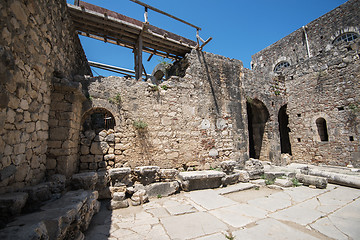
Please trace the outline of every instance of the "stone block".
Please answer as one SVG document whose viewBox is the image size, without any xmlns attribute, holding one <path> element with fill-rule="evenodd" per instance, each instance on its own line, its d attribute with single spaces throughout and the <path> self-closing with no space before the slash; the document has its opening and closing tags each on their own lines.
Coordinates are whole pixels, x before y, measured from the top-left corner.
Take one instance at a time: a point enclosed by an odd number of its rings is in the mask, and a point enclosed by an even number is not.
<svg viewBox="0 0 360 240">
<path fill-rule="evenodd" d="M 0 218 L 2 222 L 6 222 L 10 219 L 9 218 L 14 216 L 20 214 L 22 210 L 25 205 L 28 198 L 28 193 L 24 192 L 15 192 L 13 193 L 9 193 L 0 195 Z"/>
<path fill-rule="evenodd" d="M 245 169 L 249 174 L 250 179 L 256 179 L 260 177 L 264 172 L 264 167 L 262 163 L 259 160 L 255 159 L 251 159 L 245 162 Z"/>
<path fill-rule="evenodd" d="M 98 192 L 99 196 L 98 198 L 101 199 L 110 199 L 111 197 L 111 193 L 109 187 L 109 177 L 107 171 L 99 171 L 97 172 L 98 176 L 98 179 L 95 188 Z"/>
<path fill-rule="evenodd" d="M 175 169 L 160 169 L 159 173 L 161 181 L 168 182 L 173 181 L 175 180 L 179 173 L 179 171 Z"/>
<path fill-rule="evenodd" d="M 181 172 L 179 173 L 179 177 L 181 181 L 182 187 L 184 191 L 198 190 L 203 189 L 216 188 L 220 187 L 222 183 L 222 179 L 226 174 L 222 172 L 210 170 L 206 171 L 199 171 L 185 172 Z"/>
<path fill-rule="evenodd" d="M 327 186 L 327 179 L 323 177 L 314 176 L 302 174 L 301 173 L 297 173 L 296 175 L 296 179 L 300 180 L 298 181 L 304 184 L 303 185 L 307 186 L 312 185 L 317 187 L 315 188 L 325 189 Z"/>
<path fill-rule="evenodd" d="M 179 184 L 177 181 L 174 181 L 170 182 L 162 182 L 152 183 L 148 185 L 145 186 L 146 191 L 149 197 L 164 196 L 168 196 L 177 193 L 179 190 L 180 185 Z"/>
<path fill-rule="evenodd" d="M 88 130 L 87 132 L 86 130 L 84 134 L 86 138 L 90 141 L 91 141 L 95 138 L 96 134 L 94 130 Z"/>
<path fill-rule="evenodd" d="M 0 170 L 0 181 L 2 181 L 9 177 L 14 175 L 16 171 L 16 166 L 12 164 Z"/>
<path fill-rule="evenodd" d="M 111 183 L 111 186 L 120 186 L 121 184 L 128 185 L 132 183 L 130 179 L 131 169 L 129 168 L 116 168 L 109 170 L 109 174 Z"/>
<path fill-rule="evenodd" d="M 60 193 L 64 191 L 66 186 L 66 176 L 59 174 L 53 174 L 55 175 L 51 175 L 48 179 L 50 190 L 53 193 Z"/>
<path fill-rule="evenodd" d="M 14 221 L 8 224 L 6 229 L 0 230 L 0 239 L 73 239 L 79 236 L 83 236 L 81 232 L 87 229 L 94 214 L 99 211 L 100 204 L 97 200 L 98 195 L 96 191 L 87 191 L 79 190 L 68 192 L 58 200 L 50 202 L 41 207 L 41 211 L 21 216 Z"/>
<path fill-rule="evenodd" d="M 33 204 L 38 204 L 51 198 L 51 193 L 49 183 L 42 183 L 31 187 L 27 187 L 23 189 L 23 191 L 28 193 L 28 203 Z"/>
<path fill-rule="evenodd" d="M 133 206 L 135 206 L 145 203 L 149 201 L 147 193 L 145 189 L 140 189 L 138 190 L 132 195 L 131 200 Z"/>
<path fill-rule="evenodd" d="M 239 173 L 239 182 L 249 182 L 250 178 L 248 172 L 244 170 L 235 170 L 234 169 L 235 173 Z"/>
<path fill-rule="evenodd" d="M 223 187 L 228 186 L 226 185 L 231 185 L 239 182 L 239 179 L 240 173 L 235 173 L 227 175 L 222 178 L 222 183 Z"/>
<path fill-rule="evenodd" d="M 106 136 L 105 139 L 106 142 L 114 142 L 115 141 L 115 137 L 114 134 L 110 134 Z"/>
<path fill-rule="evenodd" d="M 115 159 L 115 155 L 113 154 L 106 154 L 108 155 L 104 155 L 104 159 L 105 161 L 114 160 Z"/>
<path fill-rule="evenodd" d="M 88 165 L 89 170 L 97 170 L 98 168 L 98 164 L 94 162 L 95 163 L 89 163 L 89 167 Z"/>
<path fill-rule="evenodd" d="M 146 185 L 155 182 L 158 176 L 158 173 L 160 169 L 158 166 L 140 166 L 142 167 L 137 167 L 134 169 L 134 173 L 136 174 L 139 181 L 144 185 Z"/>
<path fill-rule="evenodd" d="M 89 147 L 85 145 L 81 145 L 80 151 L 82 155 L 86 155 L 90 153 L 90 151 Z"/>
<path fill-rule="evenodd" d="M 265 172 L 264 174 L 264 178 L 268 180 L 273 181 L 277 178 L 285 176 L 285 173 L 283 172 Z"/>
<path fill-rule="evenodd" d="M 276 185 L 282 187 L 291 187 L 293 186 L 293 182 L 291 180 L 287 179 L 276 179 L 274 183 Z"/>
<path fill-rule="evenodd" d="M 223 161 L 223 163 L 222 161 L 220 165 L 221 167 L 223 172 L 225 172 L 227 174 L 232 174 L 234 172 L 234 168 L 235 168 L 237 164 L 236 161 Z"/>
<path fill-rule="evenodd" d="M 125 200 L 126 196 L 125 192 L 114 192 L 112 195 L 112 200 L 117 201 L 121 201 Z"/>
<path fill-rule="evenodd" d="M 120 201 L 111 200 L 109 207 L 110 210 L 121 209 L 121 208 L 125 208 L 129 207 L 129 203 L 128 200 L 124 200 Z"/>
<path fill-rule="evenodd" d="M 71 179 L 71 184 L 73 189 L 75 189 L 94 190 L 98 179 L 98 176 L 96 172 L 85 172 L 87 173 L 82 173 L 74 174 Z"/>
<path fill-rule="evenodd" d="M 82 155 L 84 156 L 80 156 L 80 162 L 83 163 L 88 163 L 95 162 L 95 159 L 93 155 Z"/>
<path fill-rule="evenodd" d="M 94 142 L 91 144 L 90 151 L 92 154 L 97 155 L 106 154 L 109 148 L 109 146 L 107 142 Z"/>
</svg>

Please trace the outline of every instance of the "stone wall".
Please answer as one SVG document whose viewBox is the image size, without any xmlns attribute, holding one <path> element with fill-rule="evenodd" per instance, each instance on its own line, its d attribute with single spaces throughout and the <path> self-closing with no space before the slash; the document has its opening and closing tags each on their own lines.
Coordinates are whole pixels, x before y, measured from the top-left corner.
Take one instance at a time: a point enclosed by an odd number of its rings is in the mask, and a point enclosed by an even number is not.
<svg viewBox="0 0 360 240">
<path fill-rule="evenodd" d="M 90 70 L 78 38 L 72 29 L 70 20 L 68 16 L 65 1 L 46 0 L 30 1 L 11 0 L 0 2 L 0 30 L 1 34 L 0 43 L 0 170 L 0 193 L 17 190 L 27 185 L 33 185 L 43 180 L 46 172 L 47 162 L 46 157 L 49 126 L 49 114 L 51 110 L 51 81 L 54 75 L 69 79 L 76 74 L 89 74 Z"/>
<path fill-rule="evenodd" d="M 359 23 L 360 21 L 360 17 L 357 13 L 360 6 L 360 2 L 357 0 L 350 0 L 326 14 L 307 24 L 304 28 L 300 28 L 292 33 L 266 48 L 257 53 L 252 56 L 252 69 L 266 75 L 268 78 L 273 77 L 272 73 L 276 64 L 282 61 L 288 61 L 290 65 L 303 64 L 303 61 L 311 57 L 324 53 L 332 48 L 334 39 L 345 32 L 353 32 L 360 33 Z M 307 48 L 306 37 L 308 42 L 308 46 Z M 308 54 L 308 49 L 310 53 L 310 57 Z"/>
<path fill-rule="evenodd" d="M 345 166 L 351 164 L 356 167 L 360 167 L 359 149 L 360 131 L 360 86 L 359 82 L 360 76 L 360 62 L 359 58 L 360 41 L 359 40 L 349 43 L 344 43 L 321 55 L 310 59 L 301 64 L 286 70 L 287 79 L 286 84 L 288 91 L 291 93 L 288 98 L 289 126 L 291 130 L 290 137 L 294 160 L 300 162 L 308 162 L 316 164 L 321 163 L 325 164 Z M 319 118 L 325 119 L 327 125 L 328 141 L 321 141 L 316 123 Z"/>
<path fill-rule="evenodd" d="M 198 169 L 214 167 L 221 161 L 233 159 L 237 161 L 244 161 L 247 156 L 246 134 L 245 121 L 243 117 L 246 110 L 241 88 L 242 68 L 242 62 L 211 54 L 194 51 L 184 60 L 189 64 L 179 63 L 188 66 L 183 77 L 172 77 L 158 86 L 149 83 L 118 77 L 97 78 L 87 79 L 82 85 L 88 84 L 89 100 L 84 106 L 84 115 L 93 108 L 102 108 L 108 110 L 114 116 L 116 124 L 114 128 L 114 146 L 109 148 L 110 152 L 103 152 L 107 159 L 110 153 L 114 161 L 105 161 L 112 167 L 155 165 L 165 168 L 175 167 L 180 168 L 194 167 Z M 82 165 L 100 153 L 91 153 L 91 148 L 89 157 L 82 156 Z M 141 124 L 148 125 L 142 128 Z M 99 139 L 105 137 L 99 135 Z"/>
<path fill-rule="evenodd" d="M 306 25 L 261 51 L 252 56 L 252 70 L 244 69 L 244 89 L 249 108 L 258 112 L 268 112 L 269 116 L 267 120 L 263 122 L 263 129 L 262 142 L 256 146 L 261 148 L 261 152 L 258 158 L 279 164 L 290 163 L 283 161 L 280 154 L 285 152 L 293 155 L 292 161 L 343 165 L 352 164 L 358 166 L 358 148 L 359 144 L 358 121 L 358 80 L 359 70 L 357 66 L 358 58 L 358 44 L 349 44 L 342 42 L 334 43 L 335 39 L 343 33 L 350 32 L 360 34 L 360 18 L 357 12 L 360 7 L 360 2 L 356 0 L 350 0 L 332 11 Z M 328 141 L 321 141 L 316 123 L 319 118 L 326 120 L 329 137 Z M 275 72 L 274 69 L 277 64 L 284 61 L 291 65 L 281 71 Z M 286 141 L 280 136 L 281 132 L 289 137 Z M 282 144 L 287 141 L 288 146 L 286 151 Z M 252 124 L 256 127 L 257 123 L 255 120 Z M 248 111 L 248 116 L 252 113 Z"/>
</svg>

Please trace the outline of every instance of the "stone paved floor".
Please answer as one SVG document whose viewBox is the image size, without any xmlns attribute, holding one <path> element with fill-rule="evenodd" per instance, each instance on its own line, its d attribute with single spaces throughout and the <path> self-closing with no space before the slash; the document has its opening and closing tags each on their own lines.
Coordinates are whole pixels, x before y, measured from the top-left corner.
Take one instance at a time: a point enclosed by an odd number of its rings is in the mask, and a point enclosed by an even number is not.
<svg viewBox="0 0 360 240">
<path fill-rule="evenodd" d="M 257 193 L 255 189 L 222 195 L 226 189 L 205 190 L 183 193 L 159 199 L 153 198 L 146 205 L 111 211 L 107 210 L 105 206 L 94 218 L 89 229 L 85 234 L 87 239 L 154 239 L 159 240 L 164 239 L 197 239 L 202 240 L 229 239 L 230 234 L 236 239 L 360 239 L 360 190 L 346 187 L 329 184 L 327 188 L 322 190 L 305 187 L 288 188 L 282 191 L 271 190 L 261 187 Z M 228 187 L 230 189 L 241 187 L 242 183 Z"/>
</svg>

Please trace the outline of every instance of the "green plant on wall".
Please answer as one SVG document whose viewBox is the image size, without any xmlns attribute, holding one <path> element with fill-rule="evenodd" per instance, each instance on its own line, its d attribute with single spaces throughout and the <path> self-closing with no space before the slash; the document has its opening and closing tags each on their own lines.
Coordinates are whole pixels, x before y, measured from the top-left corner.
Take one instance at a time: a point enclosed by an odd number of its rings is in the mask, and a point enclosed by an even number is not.
<svg viewBox="0 0 360 240">
<path fill-rule="evenodd" d="M 168 88 L 168 86 L 167 85 L 163 85 L 160 87 L 164 90 L 167 90 Z"/>
<path fill-rule="evenodd" d="M 156 85 L 151 85 L 150 87 L 150 91 L 154 92 L 159 91 L 159 87 Z"/>
<path fill-rule="evenodd" d="M 116 104 L 120 105 L 122 100 L 121 101 L 121 97 L 120 93 L 116 93 L 118 94 L 114 97 L 113 98 L 109 98 L 108 101 L 112 104 Z"/>
<path fill-rule="evenodd" d="M 147 128 L 148 126 L 149 125 L 145 122 L 141 120 L 136 120 L 133 122 L 133 126 L 137 129 L 139 130 L 143 130 Z"/>
<path fill-rule="evenodd" d="M 348 105 L 348 107 L 351 111 L 355 113 L 360 112 L 360 108 L 358 104 L 354 103 L 352 103 Z"/>
</svg>

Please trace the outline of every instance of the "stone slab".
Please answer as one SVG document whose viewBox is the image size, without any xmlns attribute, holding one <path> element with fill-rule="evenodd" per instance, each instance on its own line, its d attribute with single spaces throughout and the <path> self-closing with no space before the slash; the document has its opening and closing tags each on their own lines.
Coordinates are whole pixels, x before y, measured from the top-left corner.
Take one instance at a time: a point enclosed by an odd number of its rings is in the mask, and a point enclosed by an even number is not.
<svg viewBox="0 0 360 240">
<path fill-rule="evenodd" d="M 180 204 L 182 205 L 170 206 L 165 207 L 170 214 L 173 215 L 180 215 L 190 213 L 196 212 L 196 210 L 192 205 L 186 204 Z"/>
<path fill-rule="evenodd" d="M 281 192 L 269 196 L 267 197 L 258 198 L 248 201 L 249 205 L 263 209 L 269 212 L 274 212 L 280 209 L 282 209 L 291 206 L 292 204 L 291 200 L 289 196 Z"/>
<path fill-rule="evenodd" d="M 228 198 L 218 195 L 216 191 L 212 190 L 202 190 L 200 191 L 190 192 L 185 195 L 188 197 L 194 202 L 204 208 L 208 210 L 210 210 L 222 207 L 238 204 L 238 203 Z"/>
<path fill-rule="evenodd" d="M 256 226 L 249 228 L 247 228 L 233 232 L 233 236 L 235 236 L 235 239 L 245 239 L 249 240 L 254 239 L 258 239 L 277 240 L 282 239 L 301 240 L 305 239 L 310 240 L 314 240 L 319 239 L 311 235 L 292 227 L 273 219 L 267 218 L 257 222 Z"/>
<path fill-rule="evenodd" d="M 259 219 L 264 218 L 266 217 L 267 211 L 258 208 L 253 206 L 249 206 L 248 204 L 239 204 L 231 206 L 217 209 L 209 212 L 210 213 L 215 216 L 222 221 L 236 228 L 242 227 Z"/>
<path fill-rule="evenodd" d="M 149 197 L 166 196 L 168 196 L 176 193 L 177 192 L 178 192 L 180 186 L 178 182 L 177 181 L 173 181 L 171 182 L 162 182 L 152 183 L 150 184 L 145 186 L 145 188 Z"/>
<path fill-rule="evenodd" d="M 222 231 L 227 230 L 227 226 L 222 222 L 212 215 L 208 213 L 204 212 L 195 212 L 197 213 L 184 214 L 186 215 L 173 216 L 161 219 L 161 222 L 171 239 L 190 239 L 199 237 L 215 233 Z"/>
<path fill-rule="evenodd" d="M 198 171 L 180 172 L 179 175 L 180 179 L 183 180 L 192 180 L 198 179 L 217 178 L 221 178 L 225 176 L 226 174 L 222 172 L 212 170 L 209 170 L 205 171 Z"/>
<path fill-rule="evenodd" d="M 228 187 L 215 190 L 218 194 L 223 195 L 227 194 L 241 191 L 250 189 L 254 187 L 255 187 L 255 185 L 251 183 L 240 183 L 236 184 L 229 186 Z"/>
<path fill-rule="evenodd" d="M 328 216 L 329 217 L 320 219 L 310 226 L 327 236 L 336 239 L 358 239 L 360 235 L 360 200 L 358 197 L 356 200 L 347 205 L 346 205 Z"/>
<path fill-rule="evenodd" d="M 317 209 L 318 205 L 318 201 L 314 198 L 304 202 L 280 211 L 270 214 L 269 216 L 279 220 L 290 221 L 304 226 L 311 223 L 315 221 L 321 217 L 325 214 Z"/>
</svg>

